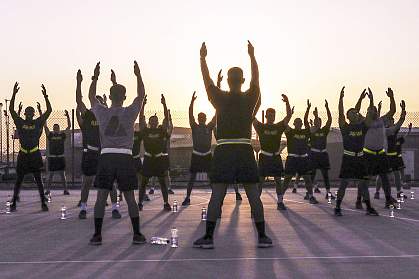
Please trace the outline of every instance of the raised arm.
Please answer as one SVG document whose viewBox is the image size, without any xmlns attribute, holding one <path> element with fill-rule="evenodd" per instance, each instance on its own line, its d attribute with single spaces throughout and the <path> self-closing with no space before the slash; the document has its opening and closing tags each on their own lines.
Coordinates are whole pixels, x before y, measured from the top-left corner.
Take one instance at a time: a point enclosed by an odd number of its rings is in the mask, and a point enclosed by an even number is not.
<svg viewBox="0 0 419 279">
<path fill-rule="evenodd" d="M 172 135 L 172 134 L 174 127 L 172 120 L 172 118 L 170 110 L 168 110 L 168 134 L 171 135 Z"/>
<path fill-rule="evenodd" d="M 11 114 L 13 120 L 16 122 L 17 119 L 20 118 L 18 114 L 16 112 L 14 106 L 15 108 L 15 101 L 16 95 L 20 89 L 19 86 L 18 82 L 16 82 L 14 86 L 12 96 L 9 105 L 9 110 Z"/>
<path fill-rule="evenodd" d="M 258 98 L 258 99 L 255 106 L 253 113 L 253 118 L 255 118 L 260 108 L 261 104 L 261 96 L 259 93 Z"/>
<path fill-rule="evenodd" d="M 83 121 L 80 110 L 79 111 L 79 107 L 77 107 L 76 110 L 76 119 L 80 128 L 82 127 L 83 123 Z"/>
<path fill-rule="evenodd" d="M 369 87 L 368 88 L 368 97 L 370 101 L 369 105 L 369 109 L 374 107 L 374 98 L 373 93 Z M 374 119 L 372 118 L 372 114 L 368 112 L 365 118 L 365 122 L 367 126 L 370 126 L 372 123 Z"/>
<path fill-rule="evenodd" d="M 344 94 L 345 86 L 343 86 L 343 88 L 341 90 L 340 95 L 338 108 L 339 114 L 339 127 L 342 127 L 346 125 L 347 124 L 344 109 L 344 103 L 343 105 Z"/>
<path fill-rule="evenodd" d="M 362 106 L 362 102 L 365 97 L 366 97 L 367 93 L 366 94 L 366 89 L 364 89 L 361 94 L 359 98 L 358 99 L 357 103 L 356 103 L 355 108 L 359 113 L 360 111 Z"/>
<path fill-rule="evenodd" d="M 382 105 L 382 101 L 380 101 L 377 106 L 377 112 L 379 118 L 381 115 Z"/>
<path fill-rule="evenodd" d="M 71 129 L 71 122 L 70 118 L 69 113 L 66 109 L 65 111 L 65 115 L 67 120 L 67 125 L 66 129 L 67 131 Z"/>
<path fill-rule="evenodd" d="M 163 106 L 164 110 L 164 116 L 163 125 L 165 126 L 165 130 L 169 129 L 168 128 L 169 122 L 168 124 L 169 116 L 168 111 L 165 98 L 163 94 L 161 94 L 161 102 Z"/>
<path fill-rule="evenodd" d="M 405 109 L 406 107 L 405 102 L 403 99 L 400 104 L 401 109 L 402 109 L 400 117 L 398 122 L 394 125 L 394 129 L 397 130 L 399 130 L 404 122 L 405 120 L 406 115 L 406 111 Z"/>
<path fill-rule="evenodd" d="M 387 92 L 386 90 L 386 94 L 390 99 L 390 109 L 387 114 L 386 114 L 382 117 L 385 117 L 389 119 L 393 117 L 396 111 L 396 104 L 395 102 L 393 90 L 390 88 L 388 88 Z"/>
<path fill-rule="evenodd" d="M 254 53 L 254 48 L 250 41 L 248 41 L 248 52 L 251 62 L 251 73 L 252 75 L 250 85 L 251 87 L 255 86 L 255 87 L 259 88 L 259 73 L 258 66 Z"/>
<path fill-rule="evenodd" d="M 21 113 L 23 106 L 21 101 L 18 106 L 18 109 L 17 113 L 20 117 Z"/>
<path fill-rule="evenodd" d="M 83 78 L 80 68 L 77 72 L 76 79 L 77 83 L 76 88 L 76 99 L 77 109 L 82 115 L 87 109 L 83 101 L 82 91 L 81 89 L 81 85 Z"/>
<path fill-rule="evenodd" d="M 49 135 L 50 131 L 48 127 L 46 121 L 44 124 L 44 129 L 46 137 L 47 136 Z"/>
<path fill-rule="evenodd" d="M 208 127 L 212 129 L 214 129 L 216 125 L 216 116 L 215 114 L 209 123 L 208 122 Z"/>
<path fill-rule="evenodd" d="M 282 121 L 283 121 L 284 126 L 287 126 L 292 116 L 294 108 L 292 110 L 291 108 L 288 97 L 284 94 L 282 94 L 282 101 L 285 103 L 286 107 L 286 115 Z"/>
<path fill-rule="evenodd" d="M 136 75 L 137 81 L 137 97 L 141 98 L 139 99 L 142 100 L 143 100 L 145 96 L 145 89 L 141 74 L 140 69 L 138 65 L 137 61 L 134 61 L 134 74 Z"/>
<path fill-rule="evenodd" d="M 211 85 L 214 85 L 214 83 L 210 76 L 206 60 L 207 52 L 207 50 L 205 42 L 203 42 L 200 51 L 200 59 L 201 71 L 203 78 L 204 83 L 208 96 L 209 99 L 211 99 L 211 97 L 210 95 L 212 91 L 210 90 L 209 89 Z"/>
<path fill-rule="evenodd" d="M 310 129 L 310 124 L 308 120 L 309 115 L 311 107 L 311 104 L 309 100 L 307 100 L 307 107 L 304 117 L 304 125 L 306 129 Z"/>
<path fill-rule="evenodd" d="M 197 97 L 196 98 L 196 93 L 194 90 L 194 93 L 193 93 L 189 107 L 189 121 L 190 127 L 196 126 L 197 124 L 194 117 L 194 103 Z"/>
<path fill-rule="evenodd" d="M 116 85 L 117 83 L 116 79 L 116 75 L 114 71 L 113 70 L 112 68 L 111 71 L 111 78 L 110 79 L 113 85 Z"/>
<path fill-rule="evenodd" d="M 142 123 L 140 122 L 145 121 L 145 106 L 147 102 L 147 95 L 145 95 L 143 100 L 141 104 L 141 107 L 139 115 L 139 124 L 141 127 Z"/>
<path fill-rule="evenodd" d="M 332 122 L 332 117 L 329 107 L 328 102 L 329 101 L 325 100 L 325 106 L 327 114 L 327 121 L 325 125 L 325 127 L 329 130 L 331 126 Z"/>
<path fill-rule="evenodd" d="M 89 90 L 89 100 L 92 108 L 97 102 L 98 104 L 98 100 L 96 98 L 97 83 L 99 75 L 100 75 L 100 62 L 98 62 L 95 67 L 94 71 L 94 75 L 92 77 L 92 81 Z"/>
<path fill-rule="evenodd" d="M 46 121 L 50 115 L 52 111 L 51 103 L 50 103 L 46 90 L 45 86 L 43 84 L 41 85 L 42 91 L 42 92 L 44 99 L 46 103 L 46 109 L 45 113 L 40 116 L 40 117 L 43 122 L 47 122 Z"/>
<path fill-rule="evenodd" d="M 220 70 L 217 77 L 217 87 L 221 89 L 221 83 L 223 79 L 222 73 L 222 69 L 220 69 Z"/>
</svg>

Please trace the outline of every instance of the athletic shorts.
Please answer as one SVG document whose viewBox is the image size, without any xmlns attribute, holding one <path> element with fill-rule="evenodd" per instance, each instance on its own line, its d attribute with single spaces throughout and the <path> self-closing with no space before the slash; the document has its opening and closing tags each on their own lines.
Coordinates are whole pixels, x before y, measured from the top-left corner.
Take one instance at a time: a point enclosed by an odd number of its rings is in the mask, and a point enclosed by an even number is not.
<svg viewBox="0 0 419 279">
<path fill-rule="evenodd" d="M 169 155 L 165 156 L 162 156 L 162 158 L 164 165 L 166 169 L 166 171 L 169 171 L 170 169 L 170 159 Z"/>
<path fill-rule="evenodd" d="M 310 160 L 308 156 L 306 157 L 292 157 L 288 156 L 286 160 L 285 167 L 285 175 L 288 176 L 295 176 L 297 175 L 301 176 L 306 175 L 310 175 L 312 172 L 312 168 Z"/>
<path fill-rule="evenodd" d="M 92 176 L 96 175 L 97 171 L 98 164 L 99 152 L 95 151 L 88 150 L 87 152 L 83 152 L 82 155 L 81 169 L 84 176 Z"/>
<path fill-rule="evenodd" d="M 322 169 L 330 169 L 330 165 L 329 156 L 327 152 L 315 152 L 311 151 L 310 154 L 310 160 L 313 170 Z"/>
<path fill-rule="evenodd" d="M 211 168 L 212 154 L 207 154 L 209 155 L 202 156 L 192 153 L 190 165 L 190 172 L 193 173 L 203 172 L 208 173 L 210 172 Z"/>
<path fill-rule="evenodd" d="M 51 171 L 64 171 L 66 167 L 66 164 L 65 157 L 48 157 L 48 170 Z"/>
<path fill-rule="evenodd" d="M 387 156 L 388 160 L 389 167 L 391 170 L 392 171 L 398 171 L 404 169 L 405 167 L 403 159 L 401 156 Z"/>
<path fill-rule="evenodd" d="M 343 155 L 340 173 L 340 178 L 343 179 L 354 179 L 358 180 L 367 179 L 368 174 L 366 161 L 364 157 L 358 157 L 346 155 Z"/>
<path fill-rule="evenodd" d="M 101 189 L 112 190 L 115 181 L 117 182 L 117 186 L 120 191 L 129 191 L 138 189 L 138 184 L 137 175 L 135 167 L 132 156 L 127 154 L 106 153 L 99 156 L 98 164 L 98 168 L 94 184 L 96 188 Z"/>
<path fill-rule="evenodd" d="M 32 153 L 24 153 L 20 151 L 17 158 L 17 162 L 16 171 L 18 175 L 24 175 L 30 173 L 40 172 L 43 167 L 43 163 L 41 154 L 39 150 Z"/>
<path fill-rule="evenodd" d="M 282 176 L 284 171 L 282 161 L 280 155 L 270 156 L 262 154 L 260 154 L 259 157 L 258 165 L 259 175 L 261 177 L 280 177 Z"/>
<path fill-rule="evenodd" d="M 156 176 L 157 177 L 161 177 L 165 176 L 168 170 L 167 157 L 167 156 L 156 157 L 144 156 L 144 159 L 141 172 L 143 176 L 148 178 Z"/>
<path fill-rule="evenodd" d="M 132 158 L 134 159 L 134 165 L 137 172 L 137 173 L 140 172 L 141 172 L 142 166 L 142 161 L 140 157 L 136 158 Z"/>
<path fill-rule="evenodd" d="M 210 179 L 211 183 L 227 183 L 231 184 L 238 183 L 258 183 L 259 181 L 258 170 L 252 146 L 248 144 L 226 144 L 217 146 L 215 149 L 211 164 Z"/>
<path fill-rule="evenodd" d="M 367 153 L 363 153 L 367 164 L 367 171 L 369 176 L 375 176 L 381 174 L 390 172 L 390 168 L 388 159 L 386 155 L 386 154 L 375 155 Z"/>
</svg>

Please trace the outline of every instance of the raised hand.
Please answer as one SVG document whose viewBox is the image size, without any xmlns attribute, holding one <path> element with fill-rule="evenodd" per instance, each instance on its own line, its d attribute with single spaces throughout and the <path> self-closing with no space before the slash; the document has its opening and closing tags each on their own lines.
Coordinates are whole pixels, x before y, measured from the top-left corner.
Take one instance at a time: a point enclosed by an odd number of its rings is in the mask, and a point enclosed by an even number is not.
<svg viewBox="0 0 419 279">
<path fill-rule="evenodd" d="M 202 58 L 206 58 L 207 54 L 207 50 L 205 42 L 203 42 L 201 46 L 200 53 L 200 57 Z"/>
<path fill-rule="evenodd" d="M 313 112 L 314 117 L 315 115 L 315 118 L 318 118 L 318 110 L 316 106 Z"/>
<path fill-rule="evenodd" d="M 166 105 L 166 101 L 164 96 L 165 95 L 161 94 L 161 103 L 164 105 Z"/>
<path fill-rule="evenodd" d="M 390 88 L 388 88 L 387 92 L 386 90 L 386 95 L 389 97 L 394 97 L 394 93 L 392 89 Z"/>
<path fill-rule="evenodd" d="M 18 82 L 15 82 L 15 84 L 13 90 L 13 94 L 17 94 L 20 88 Z"/>
<path fill-rule="evenodd" d="M 191 103 L 192 103 L 197 99 L 196 92 L 195 90 L 192 96 Z"/>
<path fill-rule="evenodd" d="M 326 99 L 325 101 L 325 108 L 328 109 L 329 107 L 328 101 Z"/>
<path fill-rule="evenodd" d="M 248 52 L 249 56 L 252 56 L 253 58 L 254 54 L 254 47 L 248 39 Z"/>
<path fill-rule="evenodd" d="M 41 85 L 42 91 L 42 93 L 45 99 L 46 98 L 48 97 L 45 86 L 43 84 Z"/>
<path fill-rule="evenodd" d="M 218 74 L 217 79 L 217 85 L 219 88 L 223 79 L 222 73 L 222 69 L 221 69 Z"/>
<path fill-rule="evenodd" d="M 361 94 L 361 97 L 359 98 L 364 99 L 366 97 L 367 93 L 366 89 L 364 89 Z"/>
<path fill-rule="evenodd" d="M 311 103 L 308 99 L 307 101 L 307 108 L 310 109 L 311 107 Z"/>
<path fill-rule="evenodd" d="M 69 117 L 69 113 L 68 110 L 64 110 L 64 113 L 66 117 Z"/>
<path fill-rule="evenodd" d="M 340 99 L 343 99 L 344 98 L 344 94 L 345 86 L 343 86 L 340 93 Z"/>
<path fill-rule="evenodd" d="M 403 112 L 404 110 L 405 112 L 406 104 L 405 106 L 405 102 L 403 99 L 400 104 L 400 106 Z"/>
<path fill-rule="evenodd" d="M 382 101 L 379 102 L 377 107 L 378 111 L 381 111 L 382 105 Z"/>
<path fill-rule="evenodd" d="M 107 98 L 106 94 L 103 94 L 102 97 L 103 97 L 103 101 L 106 106 L 107 103 Z"/>
<path fill-rule="evenodd" d="M 38 101 L 37 103 L 37 108 L 38 112 L 41 112 L 41 105 Z"/>
<path fill-rule="evenodd" d="M 373 98 L 373 94 L 371 89 L 370 88 L 369 86 L 368 89 L 368 95 L 369 99 L 372 99 Z"/>
<path fill-rule="evenodd" d="M 134 73 L 137 77 L 141 75 L 139 67 L 137 61 L 134 61 Z"/>
<path fill-rule="evenodd" d="M 114 71 L 113 70 L 112 68 L 111 70 L 111 75 L 110 79 L 113 84 L 117 84 L 116 80 L 116 76 Z"/>
<path fill-rule="evenodd" d="M 310 119 L 309 124 L 310 122 L 310 126 L 314 126 L 314 123 L 312 119 Z"/>
<path fill-rule="evenodd" d="M 98 62 L 95 67 L 94 72 L 94 77 L 97 78 L 99 77 L 100 73 L 100 62 Z"/>
<path fill-rule="evenodd" d="M 77 72 L 77 77 L 76 78 L 78 83 L 81 83 L 83 79 L 83 78 L 80 68 Z"/>
<path fill-rule="evenodd" d="M 21 101 L 18 106 L 18 113 L 19 115 L 22 110 L 23 106 L 22 102 Z"/>
<path fill-rule="evenodd" d="M 294 113 L 295 106 L 293 106 L 291 111 L 291 115 L 295 114 Z"/>
<path fill-rule="evenodd" d="M 147 95 L 145 95 L 143 101 L 143 107 L 147 102 Z"/>
<path fill-rule="evenodd" d="M 282 101 L 286 103 L 290 102 L 289 101 L 288 97 L 286 96 L 288 95 L 282 94 L 281 93 L 282 99 Z"/>
</svg>

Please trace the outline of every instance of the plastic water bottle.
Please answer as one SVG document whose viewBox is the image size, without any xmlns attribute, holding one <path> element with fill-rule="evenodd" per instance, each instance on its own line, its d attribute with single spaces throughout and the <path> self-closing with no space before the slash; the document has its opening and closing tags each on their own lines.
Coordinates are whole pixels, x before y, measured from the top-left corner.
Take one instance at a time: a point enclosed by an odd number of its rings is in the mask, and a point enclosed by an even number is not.
<svg viewBox="0 0 419 279">
<path fill-rule="evenodd" d="M 50 203 L 51 203 L 52 199 L 51 198 L 51 193 L 48 193 L 47 198 L 47 202 Z"/>
<path fill-rule="evenodd" d="M 172 208 L 172 212 L 174 213 L 178 212 L 178 204 L 177 200 L 174 200 Z"/>
<path fill-rule="evenodd" d="M 397 202 L 396 209 L 400 210 L 401 208 L 401 200 L 399 199 L 397 199 Z"/>
<path fill-rule="evenodd" d="M 394 207 L 395 206 L 391 205 L 389 207 L 390 212 L 389 217 L 394 218 L 395 217 L 394 214 Z"/>
<path fill-rule="evenodd" d="M 178 242 L 178 230 L 175 228 L 174 227 L 171 231 L 171 247 L 173 248 L 177 248 L 179 243 Z"/>
<path fill-rule="evenodd" d="M 116 205 L 118 209 L 120 206 L 120 197 L 118 194 L 117 199 Z"/>
<path fill-rule="evenodd" d="M 66 213 L 67 208 L 63 205 L 61 208 L 61 218 L 59 219 L 63 220 L 66 220 L 67 218 L 67 211 Z"/>
<path fill-rule="evenodd" d="M 414 194 L 414 193 L 412 190 L 410 193 L 410 199 L 413 200 L 415 199 Z"/>
<path fill-rule="evenodd" d="M 404 197 L 404 193 L 402 192 L 400 192 L 400 199 L 401 203 L 404 203 L 405 202 Z"/>
<path fill-rule="evenodd" d="M 6 208 L 5 212 L 6 214 L 10 214 L 11 212 L 11 203 L 10 201 L 11 199 L 9 194 L 7 201 L 6 202 Z"/>
<path fill-rule="evenodd" d="M 204 207 L 203 206 L 201 213 L 201 221 L 206 221 L 207 219 L 207 209 Z"/>
<path fill-rule="evenodd" d="M 151 244 L 158 245 L 167 245 L 169 243 L 169 239 L 161 237 L 152 237 L 151 240 Z"/>
<path fill-rule="evenodd" d="M 327 194 L 328 204 L 331 204 L 332 203 L 331 198 L 331 194 L 329 191 Z"/>
<path fill-rule="evenodd" d="M 336 190 L 335 192 L 335 196 L 337 199 L 338 194 L 338 190 Z"/>
</svg>

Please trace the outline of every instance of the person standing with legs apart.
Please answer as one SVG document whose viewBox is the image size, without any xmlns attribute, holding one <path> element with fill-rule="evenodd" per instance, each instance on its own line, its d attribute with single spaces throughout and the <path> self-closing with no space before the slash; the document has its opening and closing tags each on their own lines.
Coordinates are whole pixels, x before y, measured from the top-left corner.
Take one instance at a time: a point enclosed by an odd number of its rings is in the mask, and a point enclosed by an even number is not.
<svg viewBox="0 0 419 279">
<path fill-rule="evenodd" d="M 207 124 L 206 123 L 207 118 L 205 113 L 201 112 L 198 115 L 198 123 L 196 123 L 193 109 L 196 98 L 196 92 L 194 92 L 191 101 L 189 108 L 189 121 L 192 132 L 193 150 L 191 158 L 190 167 L 190 179 L 188 184 L 187 193 L 186 197 L 181 206 L 186 206 L 190 205 L 190 198 L 194 182 L 195 182 L 198 173 L 202 172 L 209 174 L 210 172 L 211 163 L 212 155 L 211 151 L 212 137 L 212 132 L 216 124 L 215 117 Z"/>
<path fill-rule="evenodd" d="M 50 195 L 50 187 L 53 180 L 54 175 L 57 174 L 60 176 L 64 187 L 64 195 L 68 195 L 70 194 L 68 190 L 67 185 L 65 170 L 66 166 L 65 155 L 65 142 L 67 133 L 69 132 L 71 127 L 71 123 L 68 111 L 65 109 L 65 114 L 67 121 L 67 128 L 63 131 L 60 130 L 60 126 L 58 124 L 54 124 L 52 133 L 47 127 L 46 122 L 44 128 L 48 143 L 48 170 L 49 174 L 48 179 L 45 195 Z"/>
<path fill-rule="evenodd" d="M 82 99 L 83 99 L 81 88 L 81 83 L 83 79 L 80 69 L 77 73 L 76 102 L 77 104 L 76 112 L 76 116 L 81 132 L 83 149 L 81 165 L 82 176 L 81 197 L 78 205 L 80 208 L 79 219 L 86 219 L 87 215 L 87 204 L 90 188 L 94 181 L 97 170 L 98 159 L 100 152 L 100 143 L 99 126 L 95 116 L 92 111 L 87 109 Z M 110 194 L 112 203 L 112 218 L 116 219 L 120 219 L 121 215 L 117 206 L 117 192 L 115 186 L 114 187 Z M 106 100 L 106 95 L 102 96 L 97 95 L 96 98 L 101 104 L 107 107 Z M 112 70 L 111 80 L 113 80 L 113 72 Z"/>
<path fill-rule="evenodd" d="M 166 140 L 169 136 L 168 131 L 168 121 L 163 121 L 163 125 L 159 125 L 158 119 L 156 115 L 154 115 L 149 118 L 149 127 L 144 127 L 140 132 L 140 137 L 142 138 L 144 145 L 144 158 L 142 170 L 142 180 L 139 189 L 139 198 L 138 205 L 140 212 L 143 208 L 143 202 L 146 190 L 147 183 L 151 177 L 157 177 L 161 188 L 164 204 L 163 210 L 171 211 L 171 207 L 168 201 L 167 180 L 166 176 L 167 176 L 168 165 L 165 156 L 167 156 L 165 152 L 166 148 Z M 168 119 L 168 111 L 163 93 L 161 96 L 161 102 L 163 106 L 165 118 Z"/>
<path fill-rule="evenodd" d="M 358 189 L 367 207 L 366 212 L 367 215 L 378 216 L 377 212 L 371 205 L 368 188 L 368 183 L 360 183 L 366 181 L 368 182 L 367 163 L 364 157 L 363 149 L 365 136 L 368 129 L 363 118 L 359 113 L 359 109 L 352 108 L 347 111 L 347 117 L 349 121 L 348 124 L 345 117 L 343 100 L 345 87 L 343 87 L 340 94 L 339 105 L 339 126 L 341 131 L 343 142 L 343 148 L 344 148 L 340 173 L 340 177 L 341 181 L 337 196 L 336 205 L 334 212 L 336 216 L 342 216 L 341 208 L 341 204 L 343 200 L 347 186 L 351 180 L 358 182 Z M 361 94 L 365 94 L 365 91 Z"/>
<path fill-rule="evenodd" d="M 41 85 L 42 91 L 46 104 L 47 111 L 39 117 L 34 120 L 34 115 L 35 111 L 33 107 L 27 107 L 24 113 L 25 119 L 21 118 L 14 109 L 16 96 L 20 88 L 18 83 L 16 82 L 13 89 L 13 94 L 10 103 L 9 109 L 19 135 L 20 150 L 18 155 L 16 168 L 17 176 L 13 197 L 10 209 L 12 211 L 16 211 L 16 203 L 24 177 L 27 173 L 32 173 L 35 179 L 38 189 L 41 201 L 42 211 L 48 211 L 41 174 L 41 169 L 43 165 L 41 154 L 39 148 L 39 140 L 42 133 L 42 129 L 46 122 L 52 111 L 51 105 L 45 88 L 43 84 Z"/>
<path fill-rule="evenodd" d="M 313 168 L 311 179 L 313 181 L 315 180 L 316 172 L 319 169 L 321 172 L 325 185 L 326 190 L 326 194 L 325 198 L 328 199 L 328 194 L 334 201 L 335 197 L 332 194 L 330 190 L 329 170 L 330 168 L 329 156 L 326 148 L 327 146 L 327 137 L 329 133 L 332 122 L 332 118 L 328 103 L 325 99 L 325 106 L 327 113 L 327 121 L 324 127 L 321 127 L 323 121 L 319 117 L 317 108 L 315 108 L 314 113 L 314 126 L 310 130 L 310 161 Z M 314 192 L 321 193 L 317 186 Z"/>
<path fill-rule="evenodd" d="M 108 108 L 100 103 L 96 97 L 96 92 L 97 82 L 100 72 L 100 62 L 96 65 L 89 92 L 89 98 L 93 112 L 98 122 L 99 126 L 100 140 L 102 148 L 98 163 L 98 168 L 95 180 L 95 186 L 98 190 L 94 213 L 95 232 L 89 243 L 93 245 L 100 245 L 102 242 L 102 229 L 106 200 L 116 180 L 119 189 L 124 195 L 132 225 L 133 231 L 133 244 L 144 244 L 146 241 L 145 237 L 140 233 L 140 224 L 138 208 L 133 191 L 138 188 L 138 184 L 132 151 L 134 134 L 134 124 L 143 105 L 143 101 L 145 97 L 145 90 L 138 64 L 134 60 L 134 73 L 137 78 L 137 95 L 132 104 L 127 107 L 122 107 L 126 97 L 126 91 L 125 87 L 119 84 L 114 84 L 110 89 L 111 108 Z"/>
<path fill-rule="evenodd" d="M 274 123 L 275 119 L 275 110 L 269 107 L 266 111 L 266 124 L 262 123 L 256 119 L 253 121 L 253 125 L 259 137 L 260 144 L 261 148 L 260 152 L 258 165 L 260 181 L 259 188 L 259 196 L 262 192 L 262 188 L 265 178 L 269 176 L 274 178 L 276 185 L 276 190 L 278 194 L 281 190 L 281 177 L 283 174 L 283 166 L 281 156 L 280 157 L 281 152 L 280 148 L 282 135 L 288 125 L 289 122 L 293 113 L 287 95 L 282 94 L 283 101 L 286 105 L 286 115 L 284 119 L 278 123 Z M 278 203 L 278 207 L 284 205 Z"/>
<path fill-rule="evenodd" d="M 247 195 L 258 233 L 258 247 L 272 247 L 272 240 L 265 234 L 265 225 L 263 204 L 261 202 L 257 185 L 258 181 L 258 172 L 253 149 L 251 145 L 251 131 L 255 107 L 260 97 L 259 76 L 258 66 L 254 54 L 254 47 L 248 41 L 248 51 L 251 61 L 251 67 L 252 77 L 249 90 L 242 92 L 241 88 L 244 82 L 242 69 L 235 67 L 229 69 L 228 76 L 229 92 L 224 92 L 216 87 L 210 76 L 206 61 L 207 51 L 205 43 L 203 43 L 200 52 L 201 69 L 205 86 L 209 100 L 216 110 L 217 136 L 217 146 L 214 152 L 211 175 L 212 193 L 208 207 L 208 211 L 205 235 L 194 242 L 193 247 L 209 249 L 214 247 L 213 238 L 216 222 L 219 216 L 228 184 L 242 183 Z"/>
</svg>

